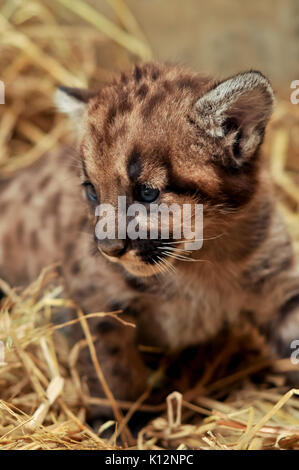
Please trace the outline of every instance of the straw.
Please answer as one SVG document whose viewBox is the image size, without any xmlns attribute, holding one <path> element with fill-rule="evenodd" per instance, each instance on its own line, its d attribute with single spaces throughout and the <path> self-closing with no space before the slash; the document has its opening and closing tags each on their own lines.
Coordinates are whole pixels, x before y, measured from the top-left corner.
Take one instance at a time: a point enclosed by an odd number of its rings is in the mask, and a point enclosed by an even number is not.
<svg viewBox="0 0 299 470">
<path fill-rule="evenodd" d="M 196 363 L 197 377 L 189 380 L 188 371 L 171 386 L 169 395 L 157 398 L 157 393 L 169 379 L 167 369 L 172 360 L 164 356 L 163 350 L 140 345 L 140 354 L 151 353 L 162 359 L 150 375 L 148 389 L 134 402 L 116 399 L 107 385 L 88 325 L 91 318 L 114 317 L 130 329 L 136 326 L 122 319 L 118 312 L 88 312 L 85 316 L 64 290 L 63 283 L 57 272 L 57 265 L 45 269 L 33 283 L 24 288 L 10 285 L 4 280 L 0 280 L 0 287 L 7 296 L 0 304 L 0 340 L 4 346 L 5 360 L 0 365 L 0 449 L 209 449 L 299 449 L 299 409 L 298 390 L 290 389 L 286 382 L 285 373 L 299 368 L 288 360 L 269 357 L 269 352 L 257 332 L 248 327 L 233 329 L 225 342 L 220 342 L 217 354 L 205 355 Z M 1 79 L 5 84 L 5 105 L 1 105 L 0 138 L 0 178 L 13 177 L 15 173 L 39 160 L 44 154 L 70 142 L 70 132 L 65 118 L 56 115 L 52 102 L 55 89 L 62 84 L 70 86 L 102 86 L 115 76 L 115 71 L 136 61 L 152 59 L 151 47 L 136 18 L 124 0 L 107 0 L 111 10 L 111 19 L 104 16 L 100 9 L 80 0 L 45 0 L 25 2 L 1 1 L 0 12 L 0 59 Z M 299 167 L 298 162 L 299 108 L 278 96 L 277 105 L 262 148 L 263 156 L 268 162 L 275 185 L 280 207 L 294 242 L 295 249 L 299 252 Z M 91 360 L 105 393 L 102 397 L 90 395 L 85 379 L 77 363 L 82 347 L 89 347 Z M 104 407 L 116 416 L 95 429 L 86 423 L 89 410 L 94 404 Z M 139 411 L 154 416 L 134 439 L 129 429 L 133 415 L 137 420 Z M 68 340 L 63 331 L 75 323 L 82 324 L 82 339 L 75 344 Z M 54 323 L 56 313 L 65 310 L 77 311 L 77 318 Z M 248 351 L 238 360 L 237 353 L 248 345 Z M 101 438 L 103 432 L 111 432 L 112 439 Z"/>
</svg>

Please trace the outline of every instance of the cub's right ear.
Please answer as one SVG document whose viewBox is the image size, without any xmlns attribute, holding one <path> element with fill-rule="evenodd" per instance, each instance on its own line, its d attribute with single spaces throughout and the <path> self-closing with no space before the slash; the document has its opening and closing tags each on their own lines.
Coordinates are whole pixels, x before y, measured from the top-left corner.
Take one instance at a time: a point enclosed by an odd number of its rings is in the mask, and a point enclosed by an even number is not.
<svg viewBox="0 0 299 470">
<path fill-rule="evenodd" d="M 65 87 L 66 86 L 62 86 L 57 89 L 55 94 L 54 101 L 59 111 L 67 114 L 76 121 L 80 121 L 84 113 L 87 104 L 89 100 L 98 94 L 98 92 L 85 89 Z"/>
</svg>

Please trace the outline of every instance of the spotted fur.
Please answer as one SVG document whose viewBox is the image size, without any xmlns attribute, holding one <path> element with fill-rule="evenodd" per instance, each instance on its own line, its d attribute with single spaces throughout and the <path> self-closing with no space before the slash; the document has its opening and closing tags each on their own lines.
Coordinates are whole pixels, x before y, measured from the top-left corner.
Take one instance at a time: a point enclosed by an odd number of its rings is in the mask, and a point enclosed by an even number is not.
<svg viewBox="0 0 299 470">
<path fill-rule="evenodd" d="M 146 64 L 138 66 L 98 92 L 84 92 L 63 87 L 58 92 L 56 101 L 61 110 L 70 114 L 75 123 L 79 139 L 75 150 L 64 148 L 46 155 L 40 162 L 1 185 L 0 275 L 14 284 L 25 283 L 36 276 L 42 267 L 61 259 L 66 285 L 70 293 L 86 312 L 110 310 L 116 303 L 137 325 L 136 331 L 112 322 L 94 320 L 90 322 L 100 360 L 115 396 L 122 399 L 135 399 L 146 387 L 147 371 L 141 360 L 137 344 L 143 343 L 175 351 L 210 340 L 226 325 L 236 321 L 245 310 L 250 311 L 253 321 L 265 332 L 274 350 L 283 355 L 290 354 L 290 341 L 299 338 L 299 273 L 291 242 L 276 207 L 271 183 L 259 150 L 273 105 L 273 92 L 268 80 L 258 72 L 245 72 L 220 83 L 180 67 Z M 161 240 L 143 241 L 115 240 L 105 245 L 94 241 L 94 206 L 85 200 L 80 182 L 92 184 L 99 203 L 116 204 L 118 195 L 126 195 L 129 204 L 134 201 L 136 186 L 142 183 L 160 190 L 160 203 L 200 203 L 204 205 L 204 243 L 201 250 L 185 255 L 188 260 L 174 259 L 171 250 L 160 250 Z M 85 349 L 82 359 L 92 392 L 100 393 Z"/>
</svg>

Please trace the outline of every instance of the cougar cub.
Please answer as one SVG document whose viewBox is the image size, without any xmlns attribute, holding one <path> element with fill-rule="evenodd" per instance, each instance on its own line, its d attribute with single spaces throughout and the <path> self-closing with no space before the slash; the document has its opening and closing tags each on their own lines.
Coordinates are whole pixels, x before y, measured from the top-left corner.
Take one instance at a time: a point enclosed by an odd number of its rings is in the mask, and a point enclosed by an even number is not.
<svg viewBox="0 0 299 470">
<path fill-rule="evenodd" d="M 67 148 L 48 154 L 35 165 L 10 180 L 1 182 L 0 276 L 14 284 L 24 283 L 38 274 L 41 268 L 57 260 L 61 261 L 66 285 L 70 294 L 86 312 L 122 309 L 124 318 L 133 317 L 137 329 L 127 327 L 110 318 L 89 320 L 98 356 L 108 382 L 115 396 L 120 399 L 133 400 L 145 389 L 148 373 L 139 353 L 138 344 L 152 345 L 175 351 L 211 340 L 223 327 L 248 314 L 264 333 L 275 352 L 283 357 L 291 356 L 291 341 L 299 338 L 299 273 L 289 236 L 276 208 L 271 182 L 259 151 L 273 106 L 273 93 L 270 83 L 260 72 L 252 71 L 238 74 L 223 81 L 216 81 L 191 72 L 183 67 L 146 64 L 134 68 L 97 92 L 62 87 L 57 91 L 56 102 L 61 111 L 70 114 L 78 136 L 77 150 L 72 151 Z M 94 215 L 96 207 L 109 202 L 118 218 L 118 196 L 126 196 L 126 205 L 139 201 L 148 212 L 153 203 L 187 205 L 193 210 L 198 203 L 203 205 L 203 246 L 197 250 L 185 250 L 185 239 L 174 240 L 172 226 L 167 241 L 158 233 L 156 238 L 136 239 L 125 238 L 99 239 L 93 235 L 98 218 Z M 85 348 L 82 357 L 92 393 L 101 393 Z"/>
</svg>

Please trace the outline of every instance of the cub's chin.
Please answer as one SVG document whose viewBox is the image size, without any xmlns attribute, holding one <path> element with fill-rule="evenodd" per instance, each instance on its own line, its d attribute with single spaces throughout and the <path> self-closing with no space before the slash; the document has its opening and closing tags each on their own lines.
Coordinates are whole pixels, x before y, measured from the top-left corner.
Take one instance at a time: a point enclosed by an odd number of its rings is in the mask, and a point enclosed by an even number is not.
<svg viewBox="0 0 299 470">
<path fill-rule="evenodd" d="M 162 272 L 162 269 L 155 265 L 146 264 L 142 262 L 138 264 L 124 263 L 120 262 L 123 267 L 128 273 L 133 275 L 137 277 L 149 277 Z"/>
</svg>

